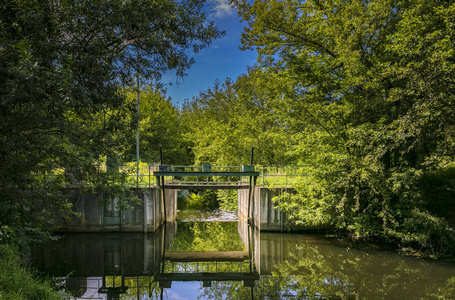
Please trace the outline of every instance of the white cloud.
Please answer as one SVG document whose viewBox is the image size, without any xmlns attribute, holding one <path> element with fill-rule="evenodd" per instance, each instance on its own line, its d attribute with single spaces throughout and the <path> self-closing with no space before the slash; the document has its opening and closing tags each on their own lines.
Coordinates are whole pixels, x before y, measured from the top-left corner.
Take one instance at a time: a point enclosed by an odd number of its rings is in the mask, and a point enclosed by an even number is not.
<svg viewBox="0 0 455 300">
<path fill-rule="evenodd" d="M 232 16 L 235 12 L 234 10 L 229 3 L 228 0 L 210 0 L 208 1 L 209 13 L 209 17 L 213 19 L 216 19 L 228 17 Z"/>
</svg>

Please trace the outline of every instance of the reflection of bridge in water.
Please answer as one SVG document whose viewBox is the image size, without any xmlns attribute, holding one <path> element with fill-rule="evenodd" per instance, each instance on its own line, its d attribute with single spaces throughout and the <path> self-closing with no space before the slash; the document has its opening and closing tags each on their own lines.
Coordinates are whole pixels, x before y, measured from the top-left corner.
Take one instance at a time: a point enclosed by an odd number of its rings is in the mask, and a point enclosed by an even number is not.
<svg viewBox="0 0 455 300">
<path fill-rule="evenodd" d="M 79 299 L 158 299 L 167 296 L 176 299 L 180 296 L 187 299 L 272 299 L 374 299 L 378 298 L 397 299 L 455 299 L 454 289 L 455 267 L 451 264 L 427 261 L 374 250 L 364 251 L 350 247 L 340 247 L 340 241 L 323 239 L 314 236 L 268 233 L 252 230 L 243 223 L 239 223 L 237 236 L 235 224 L 229 223 L 234 234 L 243 241 L 246 251 L 231 253 L 224 251 L 218 253 L 208 252 L 204 254 L 191 252 L 173 253 L 187 249 L 180 236 L 190 226 L 180 223 L 177 235 L 177 228 L 171 223 L 164 230 L 151 234 L 112 233 L 96 234 L 70 234 L 49 246 L 31 250 L 31 254 L 35 267 L 46 274 L 65 278 L 66 287 Z M 217 245 L 234 238 L 225 232 L 224 238 L 220 233 Z M 186 280 L 196 281 L 196 283 L 180 282 Z M 197 228 L 206 228 L 207 223 Z M 208 245 L 205 239 L 201 246 Z"/>
<path fill-rule="evenodd" d="M 159 283 L 160 288 L 170 288 L 173 281 L 178 281 L 189 282 L 196 281 L 203 282 L 203 287 L 210 287 L 212 281 L 242 281 L 244 286 L 254 287 L 254 282 L 259 279 L 254 260 L 252 234 L 248 231 L 239 230 L 242 240 L 248 251 L 194 251 L 180 252 L 166 251 L 165 247 L 161 259 L 161 266 L 154 276 L 154 281 Z M 163 230 L 167 232 L 167 226 Z M 239 226 L 240 229 L 246 226 Z M 166 238 L 166 233 L 163 237 Z"/>
<path fill-rule="evenodd" d="M 253 231 L 249 226 L 243 223 L 239 223 L 238 231 L 247 251 L 197 251 L 181 252 L 167 251 L 177 231 L 177 223 L 172 222 L 163 227 L 161 231 L 151 234 L 108 233 L 100 234 L 70 234 L 65 236 L 50 247 L 43 247 L 32 250 L 32 258 L 34 263 L 40 271 L 53 276 L 65 278 L 67 288 L 78 299 L 119 299 L 120 295 L 127 294 L 133 299 L 141 299 L 140 296 L 146 294 L 151 295 L 167 288 L 171 288 L 172 282 L 201 281 L 203 287 L 210 287 L 213 281 L 241 281 L 244 287 L 254 287 L 260 273 L 258 261 L 254 258 L 261 257 L 256 251 Z"/>
</svg>

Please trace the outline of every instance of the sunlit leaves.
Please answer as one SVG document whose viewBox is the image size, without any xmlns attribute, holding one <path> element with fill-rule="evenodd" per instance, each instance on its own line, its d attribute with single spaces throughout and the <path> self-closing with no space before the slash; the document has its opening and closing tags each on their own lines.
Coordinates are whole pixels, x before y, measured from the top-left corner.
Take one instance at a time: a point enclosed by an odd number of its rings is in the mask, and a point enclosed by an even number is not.
<svg viewBox="0 0 455 300">
<path fill-rule="evenodd" d="M 454 20 L 454 4 L 448 1 L 289 1 L 231 1 L 237 5 L 240 14 L 248 24 L 242 39 L 245 48 L 257 50 L 261 57 L 257 63 L 279 82 L 290 84 L 294 89 L 284 88 L 284 84 L 275 84 L 289 112 L 283 119 L 300 129 L 298 149 L 315 167 L 310 176 L 297 186 L 298 194 L 282 197 L 282 208 L 289 211 L 298 221 L 308 224 L 328 223 L 348 232 L 355 238 L 382 238 L 388 241 L 414 246 L 433 254 L 441 254 L 453 244 L 444 221 L 436 217 L 447 216 L 439 207 L 454 195 L 451 186 L 452 178 L 438 182 L 433 179 L 445 174 L 452 177 L 442 162 L 453 162 L 454 120 L 454 52 L 453 48 Z M 442 191 L 441 196 L 432 195 L 432 187 Z M 427 226 L 411 226 L 416 221 Z"/>
</svg>

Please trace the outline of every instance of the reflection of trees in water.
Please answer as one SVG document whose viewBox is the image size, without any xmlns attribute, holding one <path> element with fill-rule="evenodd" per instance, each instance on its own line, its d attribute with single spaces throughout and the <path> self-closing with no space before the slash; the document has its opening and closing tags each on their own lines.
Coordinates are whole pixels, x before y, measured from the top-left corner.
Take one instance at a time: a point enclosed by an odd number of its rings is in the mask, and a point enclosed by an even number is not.
<svg viewBox="0 0 455 300">
<path fill-rule="evenodd" d="M 125 293 L 120 295 L 120 299 L 129 300 L 134 300 L 138 299 L 138 294 L 140 299 L 149 299 L 140 297 L 145 295 L 152 299 L 159 299 L 161 289 L 158 287 L 158 283 L 153 281 L 153 276 L 138 276 L 136 277 L 124 277 L 124 283 L 128 288 Z M 106 278 L 106 282 L 107 286 L 119 286 L 121 283 L 121 276 L 116 276 L 114 277 Z"/>
<path fill-rule="evenodd" d="M 410 257 L 403 257 L 389 253 L 377 252 L 365 252 L 355 249 L 334 247 L 326 245 L 304 244 L 304 240 L 291 246 L 296 250 L 286 253 L 282 253 L 282 263 L 276 264 L 270 275 L 262 275 L 253 290 L 254 299 L 316 299 L 320 298 L 341 299 L 375 299 L 379 298 L 396 299 L 415 299 L 430 298 L 451 299 L 455 298 L 455 269 L 453 265 L 425 261 Z M 251 299 L 250 288 L 243 286 L 242 282 L 218 282 L 202 290 L 201 299 Z M 287 251 L 292 250 L 286 245 Z"/>
<path fill-rule="evenodd" d="M 212 281 L 210 286 L 201 282 L 194 282 L 201 299 L 251 299 L 251 288 L 255 299 L 312 299 L 316 298 L 361 299 L 455 299 L 455 265 L 401 256 L 391 253 L 371 250 L 363 251 L 344 245 L 336 245 L 330 240 L 315 236 L 288 234 L 282 235 L 261 232 L 249 235 L 254 238 L 254 255 L 256 266 L 261 276 L 253 288 L 248 287 L 253 282 L 231 281 Z M 153 276 L 133 276 L 146 274 L 158 277 L 156 273 L 161 266 L 162 235 L 108 234 L 88 234 L 68 236 L 45 248 L 32 251 L 40 271 L 59 276 L 66 276 L 70 271 L 74 280 L 66 281 L 76 293 L 81 288 L 91 291 L 87 283 L 87 277 L 105 276 L 107 287 L 117 287 L 122 286 L 121 273 L 124 277 L 124 284 L 129 287 L 119 299 L 137 299 L 138 294 L 144 296 L 138 299 L 159 299 L 161 291 Z M 245 249 L 238 232 L 237 223 L 179 223 L 177 236 L 172 240 L 173 228 L 168 225 L 166 243 L 172 241 L 172 245 L 166 251 L 240 251 Z M 230 262 L 174 262 L 173 266 L 169 261 L 164 265 L 167 272 L 170 265 L 173 272 L 180 270 L 190 273 L 195 272 L 219 272 L 248 273 L 249 265 L 247 261 Z M 239 230 L 246 241 L 244 231 Z"/>
<path fill-rule="evenodd" d="M 291 235 L 272 235 L 263 233 L 260 239 L 261 261 L 273 262 L 273 267 L 261 267 L 261 276 L 253 288 L 246 286 L 241 281 L 221 282 L 212 282 L 210 287 L 203 287 L 201 283 L 196 283 L 200 288 L 199 299 L 251 299 L 253 294 L 253 299 L 316 299 L 320 298 L 341 299 L 375 299 L 379 298 L 396 299 L 412 299 L 431 298 L 450 299 L 455 298 L 455 269 L 453 265 L 426 261 L 379 251 L 363 251 L 346 247 L 335 246 L 327 240 Z M 177 234 L 168 251 L 232 251 L 241 250 L 245 247 L 237 234 L 237 223 L 180 223 Z M 152 292 L 152 298 L 157 296 L 160 290 L 151 277 L 140 277 L 139 281 L 133 278 L 127 279 L 126 283 L 131 289 L 120 299 L 135 299 L 138 283 L 141 296 Z M 216 272 L 239 271 L 228 264 L 219 264 L 217 271 L 213 265 L 205 269 L 195 263 L 179 263 L 179 268 L 183 268 L 187 271 Z M 247 268 L 248 264 L 243 264 L 243 269 Z"/>
<path fill-rule="evenodd" d="M 211 299 L 215 300 L 222 299 L 251 299 L 251 292 L 249 287 L 244 287 L 242 282 L 213 282 L 211 287 L 203 287 L 201 293 L 198 297 L 198 299 Z"/>
<path fill-rule="evenodd" d="M 235 222 L 230 223 L 204 222 L 184 222 L 178 224 L 178 231 L 172 243 L 167 251 L 241 251 L 245 248 L 237 230 L 237 223 Z"/>
<path fill-rule="evenodd" d="M 289 254 L 289 258 L 279 265 L 273 275 L 279 278 L 281 288 L 300 297 L 317 297 L 321 294 L 325 297 L 356 298 L 368 298 L 375 297 L 419 299 L 423 296 L 438 295 L 434 293 L 441 288 L 441 283 L 445 282 L 448 289 L 455 276 L 455 269 L 451 266 L 447 266 L 431 263 L 413 258 L 378 252 L 372 253 L 349 249 L 335 249 L 335 247 L 323 247 L 316 245 L 303 244 L 298 246 L 299 252 L 304 251 L 304 255 Z"/>
</svg>

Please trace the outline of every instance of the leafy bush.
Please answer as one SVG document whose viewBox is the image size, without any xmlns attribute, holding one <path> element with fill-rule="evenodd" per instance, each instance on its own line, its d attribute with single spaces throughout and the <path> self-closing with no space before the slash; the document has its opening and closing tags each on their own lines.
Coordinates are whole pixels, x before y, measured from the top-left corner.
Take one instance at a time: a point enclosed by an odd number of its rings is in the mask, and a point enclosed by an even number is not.
<svg viewBox="0 0 455 300">
<path fill-rule="evenodd" d="M 238 210 L 238 191 L 236 190 L 218 190 L 217 193 L 217 197 L 219 202 L 220 208 L 227 210 L 236 211 Z"/>
<path fill-rule="evenodd" d="M 451 256 L 455 254 L 455 240 L 447 221 L 441 213 L 444 209 L 436 208 L 447 202 L 448 195 L 455 196 L 450 185 L 445 185 L 441 180 L 439 184 L 441 189 L 445 186 L 446 195 L 442 199 L 440 205 L 436 203 L 441 196 L 428 196 L 434 185 L 427 182 L 436 176 L 434 171 L 411 168 L 400 169 L 396 168 L 388 169 L 381 164 L 366 159 L 356 160 L 348 156 L 328 154 L 319 162 L 318 167 L 311 170 L 308 177 L 303 177 L 295 187 L 297 191 L 296 195 L 284 194 L 280 197 L 282 209 L 290 214 L 296 223 L 312 226 L 329 226 L 336 230 L 348 234 L 351 239 L 359 241 L 366 240 L 372 240 L 395 244 L 407 251 L 433 256 Z M 455 176 L 448 177 L 449 172 L 443 172 L 446 176 L 445 182 L 450 183 L 454 180 Z"/>
<path fill-rule="evenodd" d="M 187 208 L 191 208 L 205 210 L 210 210 L 219 208 L 219 203 L 217 197 L 216 191 L 208 190 L 206 191 L 205 192 L 201 194 L 191 193 L 190 197 L 186 198 L 185 201 L 185 205 L 183 205 Z"/>
<path fill-rule="evenodd" d="M 24 261 L 20 256 L 16 248 L 6 245 L 0 245 L 0 299 L 5 299 L 12 300 L 19 299 L 42 300 L 62 299 L 67 298 L 63 292 L 55 290 L 51 281 L 41 279 L 29 269 L 24 266 Z"/>
</svg>

